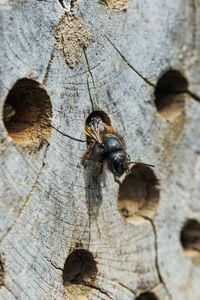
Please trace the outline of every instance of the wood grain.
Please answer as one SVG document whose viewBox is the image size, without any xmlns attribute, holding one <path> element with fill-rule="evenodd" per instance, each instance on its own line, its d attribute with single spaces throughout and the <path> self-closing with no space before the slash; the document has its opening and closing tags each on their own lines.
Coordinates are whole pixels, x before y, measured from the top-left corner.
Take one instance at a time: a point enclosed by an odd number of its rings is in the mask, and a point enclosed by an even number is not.
<svg viewBox="0 0 200 300">
<path fill-rule="evenodd" d="M 59 1 L 0 1 L 0 192 L 0 267 L 0 278 L 4 278 L 0 288 L 0 300 L 74 299 L 134 300 L 145 292 L 153 293 L 159 300 L 200 300 L 199 278 L 200 274 L 199 252 L 194 261 L 181 246 L 180 236 L 182 228 L 189 218 L 199 221 L 200 207 L 200 132 L 199 128 L 200 110 L 200 55 L 200 0 L 157 1 L 132 0 L 127 9 L 118 11 L 106 8 L 102 2 L 85 0 L 74 2 L 70 12 L 82 21 L 85 28 L 92 32 L 92 39 L 77 64 L 70 68 L 63 53 L 56 46 L 56 28 L 66 12 L 62 8 Z M 92 111 L 100 109 L 107 113 L 114 127 L 125 139 L 127 150 L 133 160 L 155 164 L 154 173 L 159 183 L 159 197 L 153 215 L 142 217 L 137 224 L 128 222 L 120 213 L 118 205 L 119 186 L 108 171 L 95 181 L 81 163 L 81 159 L 86 149 L 84 130 L 85 120 Z M 8 135 L 3 119 L 3 110 L 7 97 L 17 81 L 25 77 L 38 82 L 50 97 L 52 110 L 50 134 L 38 148 L 22 147 Z M 189 81 L 183 111 L 173 119 L 169 119 L 159 113 L 154 102 L 156 85 L 160 77 L 170 69 L 177 70 Z M 67 289 L 63 283 L 63 270 L 67 257 L 76 249 L 88 250 L 96 262 L 95 280 L 72 285 Z"/>
</svg>

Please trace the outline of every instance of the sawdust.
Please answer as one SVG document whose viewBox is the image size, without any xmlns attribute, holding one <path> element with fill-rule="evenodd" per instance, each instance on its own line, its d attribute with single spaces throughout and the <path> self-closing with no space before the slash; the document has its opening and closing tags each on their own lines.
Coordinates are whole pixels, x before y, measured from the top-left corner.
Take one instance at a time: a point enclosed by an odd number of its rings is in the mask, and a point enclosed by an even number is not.
<svg viewBox="0 0 200 300">
<path fill-rule="evenodd" d="M 71 13 L 66 13 L 62 18 L 57 26 L 55 38 L 56 38 L 56 46 L 62 51 L 69 66 L 69 67 L 73 68 L 81 59 L 83 51 L 84 48 L 88 47 L 89 44 L 92 37 L 91 31 L 86 29 L 85 28 L 82 21 Z"/>
<path fill-rule="evenodd" d="M 128 8 L 130 4 L 130 1 L 128 0 L 102 0 L 103 4 L 104 3 L 107 8 L 117 10 L 124 10 Z"/>
</svg>

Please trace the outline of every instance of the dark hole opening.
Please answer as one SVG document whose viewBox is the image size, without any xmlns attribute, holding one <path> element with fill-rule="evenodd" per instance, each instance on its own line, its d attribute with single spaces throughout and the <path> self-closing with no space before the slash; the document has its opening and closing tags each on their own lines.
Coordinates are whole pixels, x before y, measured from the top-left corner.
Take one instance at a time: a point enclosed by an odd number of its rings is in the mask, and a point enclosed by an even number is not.
<svg viewBox="0 0 200 300">
<path fill-rule="evenodd" d="M 164 117 L 168 119 L 173 119 L 175 118 L 184 112 L 185 100 L 188 96 L 188 82 L 180 72 L 176 70 L 171 70 L 167 72 L 166 72 L 158 81 L 155 91 L 155 104 L 158 112 Z"/>
<path fill-rule="evenodd" d="M 87 118 L 86 121 L 86 125 L 88 125 L 91 121 L 92 119 L 96 117 L 100 117 L 104 123 L 110 126 L 111 126 L 111 121 L 108 115 L 103 111 L 102 111 L 98 110 L 100 111 L 95 111 L 90 114 Z"/>
<path fill-rule="evenodd" d="M 153 217 L 156 211 L 160 196 L 158 185 L 158 181 L 153 171 L 150 167 L 139 165 L 135 165 L 131 170 L 131 174 L 127 175 L 122 183 L 119 188 L 118 199 L 118 204 L 119 210 L 123 217 L 125 217 L 129 222 L 133 222 L 137 220 L 137 216 L 149 217 L 149 218 Z"/>
<path fill-rule="evenodd" d="M 185 250 L 192 250 L 200 254 L 200 224 L 197 220 L 193 219 L 186 221 L 181 231 L 180 239 L 182 245 Z"/>
<path fill-rule="evenodd" d="M 66 260 L 64 267 L 63 274 L 63 282 L 64 286 L 67 286 L 71 284 L 75 285 L 76 284 L 90 284 L 90 285 L 95 283 L 95 281 L 97 273 L 97 268 L 96 263 L 91 253 L 85 250 L 81 249 L 73 251 Z"/>
<path fill-rule="evenodd" d="M 3 116 L 4 123 L 10 137 L 12 137 L 15 142 L 23 146 L 35 144 L 39 144 L 40 140 L 47 138 L 50 133 L 50 121 L 52 114 L 51 102 L 49 97 L 45 89 L 39 83 L 35 81 L 30 79 L 24 78 L 25 79 L 18 80 L 14 86 L 9 93 L 6 100 L 4 105 Z"/>
<path fill-rule="evenodd" d="M 137 297 L 136 296 L 136 300 L 158 300 L 158 299 L 155 295 L 154 293 L 150 292 L 146 292 L 141 294 Z"/>
</svg>

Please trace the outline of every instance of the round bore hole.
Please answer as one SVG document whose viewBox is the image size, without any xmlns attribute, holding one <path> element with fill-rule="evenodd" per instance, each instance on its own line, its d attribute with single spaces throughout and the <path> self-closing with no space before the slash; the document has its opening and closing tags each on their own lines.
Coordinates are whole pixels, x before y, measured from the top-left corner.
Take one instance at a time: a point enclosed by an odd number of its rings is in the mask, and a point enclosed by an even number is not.
<svg viewBox="0 0 200 300">
<path fill-rule="evenodd" d="M 120 186 L 118 196 L 118 206 L 119 210 L 123 217 L 125 217 L 128 222 L 133 223 L 137 223 L 137 221 L 141 221 L 141 217 L 147 217 L 152 218 L 156 211 L 160 196 L 158 185 L 158 181 L 152 169 L 149 167 L 141 165 L 136 165 L 131 169 L 131 173 L 126 176 L 124 180 Z"/>
<path fill-rule="evenodd" d="M 87 150 L 83 156 L 82 161 L 83 165 L 89 167 L 89 161 L 92 162 L 91 161 L 95 162 L 97 156 L 101 157 L 99 156 L 100 152 L 102 149 L 101 145 L 102 141 L 101 141 L 104 134 L 107 129 L 108 131 L 110 127 L 111 129 L 111 121 L 109 117 L 104 111 L 98 110 L 97 111 L 93 111 L 87 118 L 85 122 L 85 126 L 86 124 L 89 129 L 85 127 L 85 131 L 87 138 Z M 102 164 L 98 163 L 92 163 L 90 166 L 89 173 L 94 175 L 95 174 L 97 175 L 102 173 L 103 169 Z M 91 134 L 86 131 L 90 131 L 91 128 L 92 136 Z M 95 159 L 91 159 L 91 157 L 93 158 Z M 96 127 L 95 129 L 93 128 Z"/>
<path fill-rule="evenodd" d="M 150 292 L 146 292 L 141 294 L 137 297 L 136 296 L 136 300 L 158 300 L 158 299 L 155 295 L 154 293 Z"/>
<path fill-rule="evenodd" d="M 185 101 L 188 96 L 188 82 L 180 72 L 176 70 L 171 70 L 167 72 L 158 80 L 158 82 L 155 91 L 155 103 L 158 113 L 160 113 L 163 117 L 167 119 L 172 120 L 184 113 L 185 107 Z"/>
<path fill-rule="evenodd" d="M 107 125 L 111 126 L 111 121 L 109 117 L 104 111 L 98 110 L 97 111 L 93 111 L 87 118 L 86 121 L 86 125 L 89 125 L 91 121 L 95 118 L 100 118 L 103 122 L 104 123 Z"/>
<path fill-rule="evenodd" d="M 3 263 L 0 257 L 0 289 L 4 284 L 4 275 L 5 275 Z"/>
<path fill-rule="evenodd" d="M 96 280 L 97 272 L 97 266 L 92 254 L 86 250 L 82 249 L 80 249 L 72 252 L 67 258 L 65 262 L 63 273 L 63 284 L 68 293 L 72 296 L 79 295 L 85 295 L 91 291 L 91 287 L 94 286 Z"/>
<path fill-rule="evenodd" d="M 193 219 L 191 219 L 186 221 L 181 231 L 180 239 L 182 246 L 184 249 L 192 254 L 196 254 L 199 255 L 200 253 L 200 224 L 197 220 Z"/>
<path fill-rule="evenodd" d="M 9 93 L 5 102 L 3 110 L 3 120 L 6 128 L 10 137 L 12 137 L 15 143 L 22 146 L 38 146 L 41 140 L 45 139 L 49 136 L 51 128 L 50 125 L 50 120 L 52 115 L 52 111 L 51 102 L 49 97 L 45 89 L 36 81 L 30 79 L 24 78 L 25 79 L 18 80 Z"/>
</svg>

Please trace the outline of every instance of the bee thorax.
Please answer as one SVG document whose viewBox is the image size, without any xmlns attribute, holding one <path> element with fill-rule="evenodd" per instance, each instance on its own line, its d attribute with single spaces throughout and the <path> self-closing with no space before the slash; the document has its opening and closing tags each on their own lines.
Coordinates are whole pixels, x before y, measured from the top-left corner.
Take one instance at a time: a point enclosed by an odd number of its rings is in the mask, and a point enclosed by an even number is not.
<svg viewBox="0 0 200 300">
<path fill-rule="evenodd" d="M 119 139 L 115 135 L 111 134 L 106 134 L 103 139 L 104 148 L 104 152 L 111 152 L 119 150 L 122 150 L 123 149 L 123 145 Z"/>
</svg>

